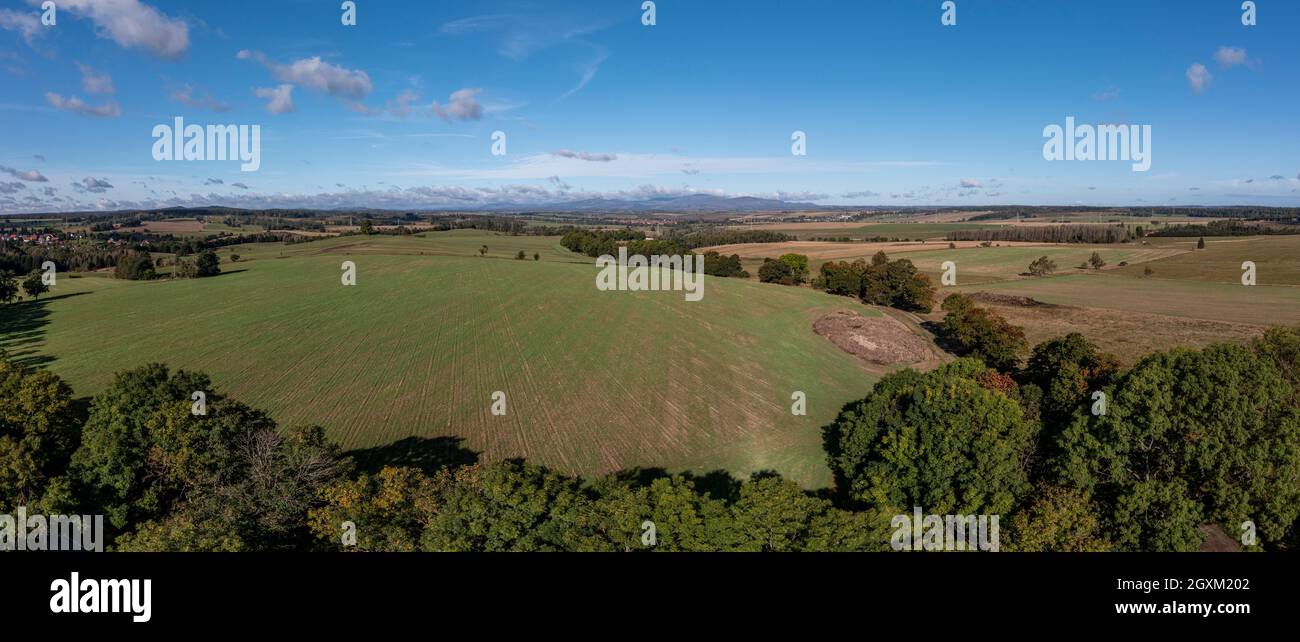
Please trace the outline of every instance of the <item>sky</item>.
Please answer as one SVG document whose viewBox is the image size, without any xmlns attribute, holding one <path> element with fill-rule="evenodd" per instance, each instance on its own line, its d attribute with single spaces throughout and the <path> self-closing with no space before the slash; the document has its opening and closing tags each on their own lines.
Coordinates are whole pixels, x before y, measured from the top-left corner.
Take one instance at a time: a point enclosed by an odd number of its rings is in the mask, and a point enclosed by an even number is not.
<svg viewBox="0 0 1300 642">
<path fill-rule="evenodd" d="M 1239 0 L 1038 2 L 955 0 L 955 25 L 944 25 L 941 0 L 708 0 L 658 0 L 650 26 L 641 0 L 552 1 L 543 2 L 355 0 L 355 25 L 345 25 L 340 0 L 208 1 L 56 0 L 55 25 L 42 25 L 41 0 L 0 0 L 0 213 L 194 206 L 438 209 L 510 205 L 530 207 L 598 197 L 627 199 L 702 193 L 860 206 L 1011 205 L 1300 205 L 1300 2 L 1256 0 L 1255 26 L 1243 26 Z M 1044 129 L 1069 117 L 1082 124 L 1150 125 L 1150 169 L 1138 173 L 1127 160 L 1045 160 Z M 259 126 L 261 164 L 252 172 L 229 160 L 156 161 L 154 129 L 179 117 L 187 124 Z M 803 132 L 806 155 L 792 155 L 793 132 Z M 494 132 L 504 133 L 505 154 L 493 155 Z"/>
</svg>

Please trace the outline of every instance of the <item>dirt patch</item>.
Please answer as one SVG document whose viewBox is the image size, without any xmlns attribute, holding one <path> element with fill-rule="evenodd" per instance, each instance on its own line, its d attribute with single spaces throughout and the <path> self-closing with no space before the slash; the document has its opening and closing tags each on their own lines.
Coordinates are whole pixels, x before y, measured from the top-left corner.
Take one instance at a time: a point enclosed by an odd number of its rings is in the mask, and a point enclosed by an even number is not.
<svg viewBox="0 0 1300 642">
<path fill-rule="evenodd" d="M 910 364 L 926 360 L 932 356 L 928 343 L 897 321 L 888 317 L 864 317 L 857 313 L 846 311 L 836 311 L 816 321 L 812 327 L 817 334 L 826 338 L 843 350 L 873 364 L 886 365 L 905 363 Z"/>
<path fill-rule="evenodd" d="M 977 302 L 989 304 L 1022 307 L 1058 308 L 1062 306 L 1054 304 L 1047 303 L 1028 297 L 1003 294 L 998 294 L 986 292 L 975 292 L 969 296 Z"/>
</svg>

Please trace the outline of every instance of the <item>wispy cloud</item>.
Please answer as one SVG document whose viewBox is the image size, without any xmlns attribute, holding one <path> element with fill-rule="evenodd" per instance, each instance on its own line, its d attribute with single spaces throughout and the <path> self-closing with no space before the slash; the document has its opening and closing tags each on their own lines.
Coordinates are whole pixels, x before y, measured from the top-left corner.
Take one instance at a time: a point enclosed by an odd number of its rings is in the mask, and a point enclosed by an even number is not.
<svg viewBox="0 0 1300 642">
<path fill-rule="evenodd" d="M 214 99 L 205 90 L 199 95 L 195 95 L 195 89 L 191 84 L 187 84 L 182 87 L 171 92 L 170 99 L 185 106 L 195 109 L 208 109 L 217 113 L 229 111 L 230 105 L 224 102 Z"/>
<path fill-rule="evenodd" d="M 116 102 L 111 100 L 99 106 L 90 105 L 76 96 L 65 98 L 60 94 L 48 91 L 45 95 L 47 104 L 54 108 L 86 116 L 117 118 L 122 113 Z"/>
<path fill-rule="evenodd" d="M 87 65 L 77 62 L 76 65 L 82 76 L 82 80 L 81 84 L 83 91 L 93 94 L 113 94 L 116 90 L 110 75 L 106 73 L 99 73 Z"/>
</svg>

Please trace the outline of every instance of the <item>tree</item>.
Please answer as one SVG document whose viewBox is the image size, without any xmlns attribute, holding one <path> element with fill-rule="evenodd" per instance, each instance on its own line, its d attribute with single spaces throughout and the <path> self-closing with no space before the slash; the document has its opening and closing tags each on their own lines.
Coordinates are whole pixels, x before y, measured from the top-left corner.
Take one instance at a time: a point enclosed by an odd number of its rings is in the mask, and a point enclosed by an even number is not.
<svg viewBox="0 0 1300 642">
<path fill-rule="evenodd" d="M 10 303 L 17 299 L 19 291 L 18 283 L 11 272 L 5 271 L 0 271 L 0 303 Z"/>
<path fill-rule="evenodd" d="M 539 261 L 540 259 L 540 254 L 536 252 L 535 252 L 533 256 L 533 258 L 535 261 Z"/>
<path fill-rule="evenodd" d="M 372 235 L 374 232 L 374 228 L 371 220 L 367 219 L 361 223 L 359 230 L 361 234 L 368 235 Z"/>
<path fill-rule="evenodd" d="M 1030 263 L 1028 270 L 1031 275 L 1039 277 L 1049 275 L 1057 269 L 1057 264 L 1047 256 L 1042 256 Z"/>
<path fill-rule="evenodd" d="M 49 288 L 43 281 L 42 274 L 39 270 L 34 270 L 22 281 L 22 288 L 27 295 L 32 298 L 38 300 L 41 294 L 48 292 Z"/>
<path fill-rule="evenodd" d="M 282 437 L 275 429 L 261 427 L 236 436 L 235 470 L 228 474 L 200 478 L 187 485 L 185 495 L 168 514 L 137 526 L 136 530 L 117 539 L 115 549 L 123 551 L 189 551 L 293 550 L 309 547 L 313 539 L 308 526 L 308 513 L 323 503 L 320 498 L 325 488 L 335 482 L 343 471 L 336 448 L 325 439 L 323 430 L 318 427 L 299 428 Z"/>
<path fill-rule="evenodd" d="M 1115 529 L 1114 541 L 1122 550 L 1191 550 L 1201 542 L 1195 527 L 1209 520 L 1234 533 L 1244 521 L 1252 521 L 1264 547 L 1282 548 L 1300 513 L 1300 450 L 1300 411 L 1294 403 L 1295 389 L 1270 358 L 1241 346 L 1223 344 L 1197 351 L 1182 349 L 1148 355 L 1116 379 L 1107 392 L 1107 411 L 1097 416 L 1080 408 L 1058 437 L 1048 466 L 1062 483 L 1088 490 L 1113 507 L 1109 527 Z"/>
<path fill-rule="evenodd" d="M 231 254 L 230 258 L 231 262 L 237 262 L 240 260 L 241 256 L 238 254 Z"/>
<path fill-rule="evenodd" d="M 0 512 L 10 513 L 18 506 L 26 505 L 31 510 L 57 513 L 68 506 L 61 499 L 67 484 L 62 478 L 67 469 L 69 458 L 76 445 L 79 426 L 71 388 L 58 377 L 46 371 L 31 371 L 0 353 Z"/>
<path fill-rule="evenodd" d="M 1037 488 L 1028 506 L 1017 511 L 1012 517 L 1005 540 L 1004 550 L 1019 552 L 1105 552 L 1113 549 L 1113 544 L 1104 536 L 1103 506 L 1094 501 L 1087 491 L 1073 488 L 1048 486 Z"/>
<path fill-rule="evenodd" d="M 795 285 L 797 282 L 791 269 L 789 264 L 776 260 L 770 258 L 766 258 L 758 271 L 759 280 L 764 283 L 779 283 L 785 285 Z"/>
<path fill-rule="evenodd" d="M 1030 490 L 1028 471 L 1024 463 L 1033 448 L 1036 426 L 1025 419 L 1018 404 L 1001 393 L 982 387 L 975 379 L 987 368 L 973 359 L 959 359 L 927 374 L 905 369 L 882 378 L 864 400 L 848 405 L 825 431 L 829 461 L 842 492 L 855 502 L 893 514 L 908 512 L 917 505 L 930 514 L 1001 514 L 1010 512 Z"/>
<path fill-rule="evenodd" d="M 1198 240 L 1197 245 L 1197 249 L 1205 249 L 1205 241 L 1204 237 L 1200 237 Z"/>
<path fill-rule="evenodd" d="M 801 284 L 806 282 L 808 277 L 808 257 L 804 255 L 792 253 L 788 253 L 780 256 L 777 260 L 786 265 L 789 269 L 791 277 L 795 284 Z"/>
<path fill-rule="evenodd" d="M 1049 433 L 1054 436 L 1055 431 L 1068 424 L 1076 411 L 1092 406 L 1091 392 L 1106 389 L 1120 370 L 1119 360 L 1112 355 L 1103 353 L 1080 333 L 1072 333 L 1037 344 L 1032 350 L 1021 378 L 1026 385 L 1033 385 L 1041 389 L 1040 412 Z"/>
<path fill-rule="evenodd" d="M 973 301 L 964 295 L 952 295 L 945 300 L 944 306 L 948 311 L 941 325 L 942 334 L 964 354 L 978 358 L 991 368 L 1006 372 L 1014 370 L 1019 362 L 1019 355 L 1027 346 L 1023 329 L 1008 322 L 994 311 L 983 308 L 975 307 Z"/>
<path fill-rule="evenodd" d="M 485 256 L 485 255 L 488 250 L 488 246 L 484 245 L 482 245 L 479 249 L 479 253 L 481 257 Z"/>
<path fill-rule="evenodd" d="M 516 256 L 517 261 L 518 260 L 524 260 L 526 259 L 526 255 L 524 251 L 523 250 L 519 250 Z"/>
<path fill-rule="evenodd" d="M 1154 270 L 1149 266 L 1144 266 L 1143 273 L 1145 277 L 1149 277 L 1154 274 Z"/>
<path fill-rule="evenodd" d="M 1099 253 L 1094 251 L 1088 261 L 1088 265 L 1097 270 L 1100 270 L 1106 263 Z"/>
<path fill-rule="evenodd" d="M 149 280 L 155 278 L 156 274 L 154 264 L 149 254 L 145 252 L 130 252 L 119 259 L 116 265 L 114 274 L 115 278 L 130 280 Z"/>
<path fill-rule="evenodd" d="M 216 253 L 210 250 L 205 250 L 197 255 L 195 262 L 195 275 L 198 277 L 205 277 L 214 276 L 220 273 L 219 258 Z"/>
<path fill-rule="evenodd" d="M 114 529 L 125 530 L 135 524 L 165 516 L 195 485 L 211 479 L 230 479 L 244 467 L 240 462 L 241 437 L 261 429 L 276 430 L 276 424 L 264 414 L 214 393 L 207 375 L 182 371 L 173 374 L 162 364 L 153 364 L 115 374 L 108 388 L 91 399 L 89 415 L 82 430 L 82 442 L 72 457 L 71 473 L 86 498 Z M 206 414 L 192 414 L 192 392 L 206 392 Z"/>
</svg>

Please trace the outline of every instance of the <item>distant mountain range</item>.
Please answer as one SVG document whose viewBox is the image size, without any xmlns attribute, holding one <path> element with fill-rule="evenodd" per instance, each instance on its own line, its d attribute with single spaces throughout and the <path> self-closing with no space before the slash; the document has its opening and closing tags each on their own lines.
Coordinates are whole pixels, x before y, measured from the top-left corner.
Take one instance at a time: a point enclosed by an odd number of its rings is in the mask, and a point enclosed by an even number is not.
<svg viewBox="0 0 1300 642">
<path fill-rule="evenodd" d="M 513 206 L 509 205 L 487 206 L 480 209 L 497 211 L 538 210 L 563 212 L 618 213 L 660 212 L 671 213 L 729 212 L 814 211 L 833 209 L 811 203 L 786 201 L 753 197 L 726 197 L 703 194 L 695 194 L 683 196 L 668 196 L 637 200 L 625 200 L 597 198 L 538 206 Z"/>
</svg>

